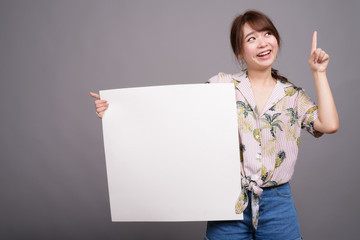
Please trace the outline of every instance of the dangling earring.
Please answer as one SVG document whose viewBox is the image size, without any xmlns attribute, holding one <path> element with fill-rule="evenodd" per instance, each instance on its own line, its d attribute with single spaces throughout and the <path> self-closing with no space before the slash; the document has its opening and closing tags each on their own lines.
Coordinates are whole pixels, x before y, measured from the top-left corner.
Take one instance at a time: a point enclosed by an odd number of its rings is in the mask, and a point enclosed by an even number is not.
<svg viewBox="0 0 360 240">
<path fill-rule="evenodd" d="M 241 70 L 244 71 L 246 70 L 247 66 L 246 67 L 246 63 L 244 59 L 245 58 L 241 58 L 239 61 Z"/>
</svg>

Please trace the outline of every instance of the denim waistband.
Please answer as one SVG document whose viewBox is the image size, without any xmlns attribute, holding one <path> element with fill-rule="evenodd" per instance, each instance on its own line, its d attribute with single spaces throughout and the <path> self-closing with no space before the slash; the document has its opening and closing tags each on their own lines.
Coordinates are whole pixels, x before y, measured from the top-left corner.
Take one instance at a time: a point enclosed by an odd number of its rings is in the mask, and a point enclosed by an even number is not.
<svg viewBox="0 0 360 240">
<path fill-rule="evenodd" d="M 252 218 L 252 222 L 254 229 L 257 229 L 259 214 L 260 196 L 262 195 L 263 191 L 267 191 L 272 189 L 277 188 L 287 187 L 289 183 L 284 183 L 280 185 L 265 187 L 261 187 L 262 183 L 264 182 L 260 179 L 256 181 L 250 179 L 244 178 L 242 178 L 242 187 L 244 188 L 241 195 L 240 199 L 244 199 L 249 199 L 248 195 L 250 190 L 251 194 L 251 200 Z M 245 204 L 242 207 L 242 211 L 246 208 L 248 204 L 248 200 L 247 200 Z"/>
<path fill-rule="evenodd" d="M 287 183 L 283 183 L 275 186 L 262 187 L 263 190 L 270 190 L 276 188 L 288 187 L 286 186 L 289 185 L 289 182 L 285 182 Z"/>
</svg>

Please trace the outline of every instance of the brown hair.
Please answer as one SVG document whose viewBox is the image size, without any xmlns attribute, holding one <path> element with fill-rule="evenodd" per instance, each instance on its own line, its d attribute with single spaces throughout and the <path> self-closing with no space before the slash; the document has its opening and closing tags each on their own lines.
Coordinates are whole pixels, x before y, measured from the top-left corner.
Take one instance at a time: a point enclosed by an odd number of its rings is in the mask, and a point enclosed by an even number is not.
<svg viewBox="0 0 360 240">
<path fill-rule="evenodd" d="M 268 31 L 272 33 L 277 41 L 280 49 L 281 40 L 280 36 L 276 28 L 273 24 L 271 20 L 266 15 L 261 12 L 253 10 L 249 10 L 238 16 L 233 21 L 230 33 L 230 39 L 232 48 L 234 53 L 236 57 L 242 53 L 243 49 L 242 49 L 244 38 L 242 29 L 246 22 L 250 25 L 250 27 L 257 31 Z M 288 81 L 286 77 L 280 75 L 276 69 L 272 68 L 271 70 L 271 74 L 273 78 L 278 79 L 282 81 Z"/>
</svg>

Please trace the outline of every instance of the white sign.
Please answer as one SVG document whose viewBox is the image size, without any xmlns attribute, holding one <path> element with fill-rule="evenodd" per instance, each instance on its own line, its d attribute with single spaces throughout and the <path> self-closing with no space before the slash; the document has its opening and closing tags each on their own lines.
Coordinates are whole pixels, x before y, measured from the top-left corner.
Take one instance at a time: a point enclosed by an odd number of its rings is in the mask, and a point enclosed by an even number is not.
<svg viewBox="0 0 360 240">
<path fill-rule="evenodd" d="M 222 84 L 198 84 L 163 86 L 120 89 L 100 91 L 101 99 L 108 100 L 109 106 L 102 119 L 112 221 L 197 221 L 220 220 L 240 220 L 243 216 L 235 213 L 235 204 L 241 192 L 240 173 L 240 162 L 237 115 L 234 85 L 230 83 Z"/>
</svg>

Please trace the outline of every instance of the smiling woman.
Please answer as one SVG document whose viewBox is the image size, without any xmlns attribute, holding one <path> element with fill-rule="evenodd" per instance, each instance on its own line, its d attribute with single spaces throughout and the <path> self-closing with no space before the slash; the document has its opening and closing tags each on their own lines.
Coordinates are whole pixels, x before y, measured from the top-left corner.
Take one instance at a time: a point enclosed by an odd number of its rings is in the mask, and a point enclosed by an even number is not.
<svg viewBox="0 0 360 240">
<path fill-rule="evenodd" d="M 319 108 L 300 87 L 296 87 L 279 74 L 272 66 L 276 58 L 281 41 L 277 30 L 269 18 L 263 13 L 256 11 L 248 11 L 234 19 L 231 30 L 230 39 L 235 56 L 247 66 L 242 72 L 234 74 L 221 73 L 211 78 L 209 83 L 223 83 L 232 82 L 235 86 L 238 110 L 240 147 L 242 168 L 242 182 L 243 190 L 236 205 L 236 212 L 244 214 L 244 220 L 238 221 L 220 221 L 208 222 L 206 238 L 210 240 L 234 239 L 302 239 L 300 232 L 297 214 L 292 198 L 289 182 L 293 174 L 298 152 L 300 140 L 300 129 L 304 128 L 315 137 L 319 137 L 325 133 L 331 133 L 336 131 L 338 127 L 338 115 L 326 76 L 326 70 L 329 59 L 328 55 L 316 46 L 317 32 L 314 33 L 309 64 L 313 74 L 318 94 Z"/>
<path fill-rule="evenodd" d="M 206 235 L 206 239 L 214 240 L 257 239 L 302 239 L 300 232 L 297 214 L 292 197 L 289 182 L 293 175 L 298 153 L 300 141 L 300 132 L 302 127 L 315 137 L 319 137 L 325 133 L 332 133 L 337 131 L 339 124 L 338 115 L 326 75 L 329 57 L 324 51 L 317 47 L 317 33 L 314 32 L 308 63 L 313 75 L 318 97 L 318 107 L 301 88 L 294 85 L 278 73 L 272 66 L 276 58 L 281 42 L 279 34 L 272 22 L 265 14 L 257 11 L 247 11 L 234 19 L 231 30 L 230 39 L 234 55 L 247 66 L 240 73 L 232 74 L 220 73 L 209 80 L 210 83 L 233 83 L 235 88 L 237 104 L 239 128 L 241 175 L 242 192 L 234 208 L 238 214 L 244 213 L 244 220 L 238 221 L 216 221 L 208 222 Z M 95 99 L 96 114 L 101 118 L 108 107 L 106 100 L 101 100 L 97 93 L 89 93 Z"/>
<path fill-rule="evenodd" d="M 238 58 L 244 58 L 248 68 L 257 68 L 261 70 L 271 67 L 276 58 L 278 50 L 278 42 L 275 36 L 269 31 L 257 31 L 252 28 L 247 22 L 243 27 L 243 31 L 245 34 L 244 42 L 242 52 L 238 54 Z"/>
<path fill-rule="evenodd" d="M 243 55 L 246 56 L 245 51 L 246 46 L 250 46 L 251 41 L 254 49 L 257 38 L 256 40 L 256 36 L 252 36 L 255 34 L 263 33 L 264 40 L 271 40 L 272 44 L 276 45 L 276 49 L 271 50 L 269 51 L 273 51 L 272 55 L 276 58 L 277 52 L 281 45 L 281 39 L 279 34 L 276 28 L 272 22 L 270 18 L 260 12 L 256 11 L 249 11 L 241 15 L 240 15 L 234 19 L 231 30 L 230 35 L 230 40 L 232 48 L 234 53 L 238 59 L 243 59 L 246 63 L 248 68 L 249 63 L 243 57 Z M 284 81 L 288 79 L 280 75 L 279 75 L 277 70 L 271 68 L 273 78 L 278 79 Z M 249 45 L 244 43 L 249 42 Z M 276 44 L 274 41 L 276 38 Z"/>
</svg>

